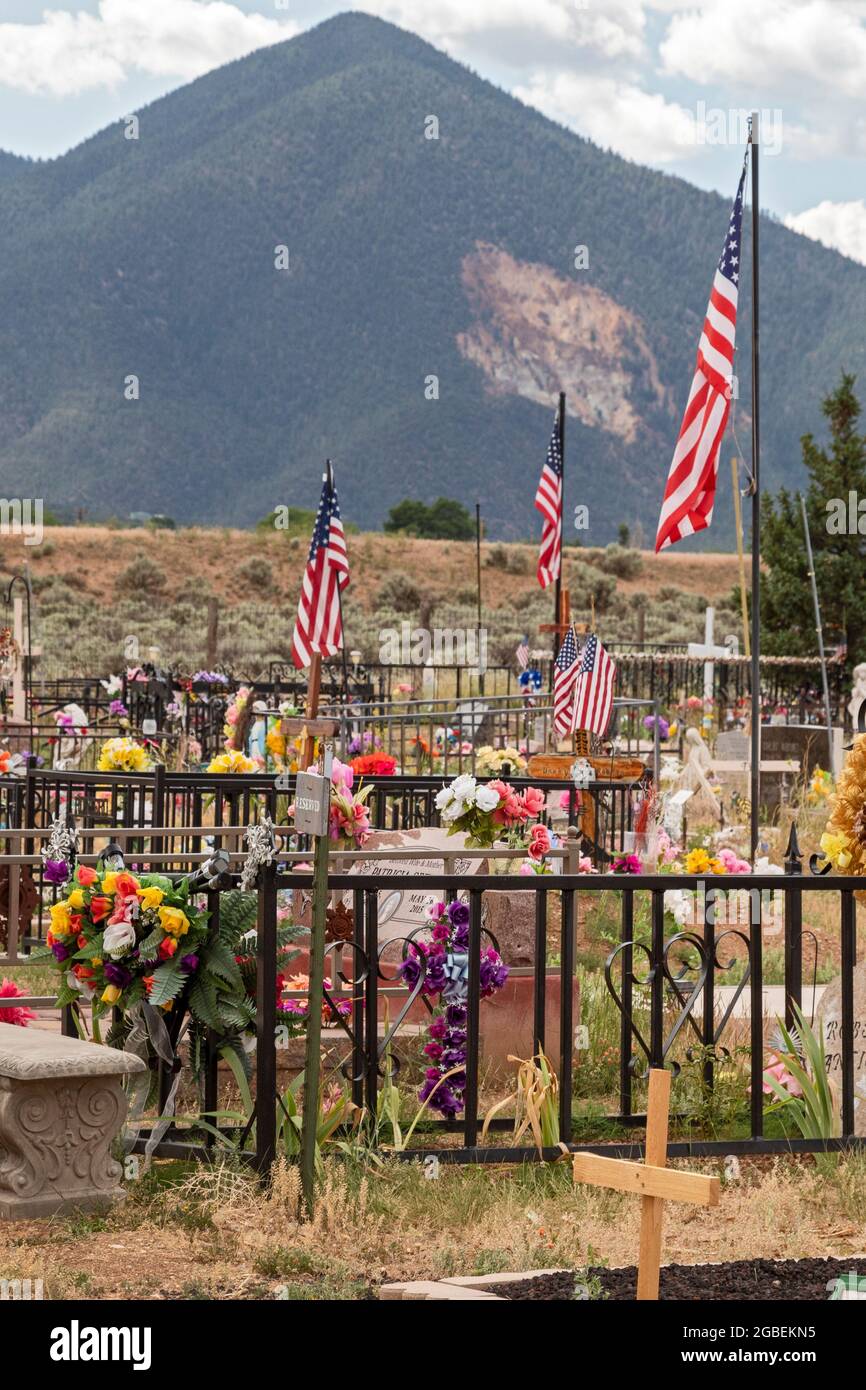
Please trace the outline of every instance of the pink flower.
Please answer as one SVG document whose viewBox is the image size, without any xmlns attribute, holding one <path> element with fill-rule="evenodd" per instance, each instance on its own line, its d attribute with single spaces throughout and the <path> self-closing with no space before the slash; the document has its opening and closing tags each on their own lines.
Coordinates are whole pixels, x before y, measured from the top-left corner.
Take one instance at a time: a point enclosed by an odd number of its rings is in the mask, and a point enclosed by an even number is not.
<svg viewBox="0 0 866 1390">
<path fill-rule="evenodd" d="M 529 857 L 536 861 L 542 860 L 551 848 L 550 836 L 546 826 L 537 823 L 532 830 L 527 850 Z"/>
<path fill-rule="evenodd" d="M 37 1013 L 27 1007 L 21 1006 L 0 1008 L 0 1022 L 24 1027 L 37 1018 Z M 26 997 L 26 992 L 13 981 L 4 977 L 0 982 L 0 999 L 8 999 Z"/>
<path fill-rule="evenodd" d="M 542 815 L 545 807 L 545 794 L 538 788 L 528 786 L 523 793 L 521 799 L 527 818 L 535 819 Z"/>
<path fill-rule="evenodd" d="M 594 872 L 594 870 L 591 858 L 587 855 L 582 855 L 579 860 L 579 873 L 584 874 L 589 874 Z"/>
</svg>

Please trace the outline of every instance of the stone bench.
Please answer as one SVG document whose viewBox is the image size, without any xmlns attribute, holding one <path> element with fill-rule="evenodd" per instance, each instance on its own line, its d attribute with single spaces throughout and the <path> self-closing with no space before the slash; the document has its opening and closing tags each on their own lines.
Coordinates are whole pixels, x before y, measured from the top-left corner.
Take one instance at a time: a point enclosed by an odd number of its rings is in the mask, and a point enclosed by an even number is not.
<svg viewBox="0 0 866 1390">
<path fill-rule="evenodd" d="M 0 1023 L 0 1219 L 33 1219 L 66 1212 L 104 1208 L 123 1195 L 121 1165 L 110 1155 L 110 1146 L 123 1125 L 128 1104 L 121 1084 L 126 1075 L 147 1069 L 142 1059 L 107 1046 L 96 1045 L 42 1030 Z"/>
</svg>

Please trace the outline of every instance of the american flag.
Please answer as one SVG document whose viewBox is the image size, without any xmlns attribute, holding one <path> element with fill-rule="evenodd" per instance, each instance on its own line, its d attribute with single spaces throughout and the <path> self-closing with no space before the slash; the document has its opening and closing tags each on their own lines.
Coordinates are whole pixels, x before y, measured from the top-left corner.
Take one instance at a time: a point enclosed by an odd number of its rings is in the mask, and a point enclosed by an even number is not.
<svg viewBox="0 0 866 1390">
<path fill-rule="evenodd" d="M 658 551 L 710 525 L 713 511 L 720 448 L 730 409 L 735 344 L 744 184 L 746 170 L 744 166 L 715 276 L 698 349 L 696 367 L 664 495 L 655 547 Z"/>
<path fill-rule="evenodd" d="M 540 511 L 544 519 L 537 570 L 538 583 L 545 589 L 559 577 L 561 563 L 563 470 L 560 417 L 557 413 L 534 503 L 536 509 Z"/>
<path fill-rule="evenodd" d="M 349 584 L 348 558 L 336 491 L 330 469 L 325 475 L 307 563 L 303 578 L 297 617 L 292 642 L 292 659 L 297 668 L 309 667 L 313 652 L 332 657 L 342 646 L 342 627 L 340 607 L 340 591 Z"/>
<path fill-rule="evenodd" d="M 616 667 L 604 648 L 595 635 L 590 635 L 585 644 L 575 687 L 573 713 L 570 725 L 571 731 L 584 730 L 595 733 L 601 737 L 607 732 L 612 710 L 613 690 Z"/>
<path fill-rule="evenodd" d="M 525 670 L 528 664 L 529 656 L 528 634 L 522 638 L 516 649 L 516 656 L 518 664 L 521 670 Z"/>
<path fill-rule="evenodd" d="M 578 648 L 573 629 L 569 628 L 565 635 L 554 663 L 553 710 L 553 732 L 556 737 L 563 737 L 571 730 L 572 697 L 579 670 Z"/>
</svg>

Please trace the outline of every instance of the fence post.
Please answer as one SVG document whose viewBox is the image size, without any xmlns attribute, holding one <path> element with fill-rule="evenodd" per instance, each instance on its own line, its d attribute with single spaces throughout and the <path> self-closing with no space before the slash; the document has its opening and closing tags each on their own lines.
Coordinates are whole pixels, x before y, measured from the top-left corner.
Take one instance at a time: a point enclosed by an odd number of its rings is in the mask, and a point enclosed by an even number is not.
<svg viewBox="0 0 866 1390">
<path fill-rule="evenodd" d="M 266 1175 L 274 1161 L 276 1149 L 276 968 L 277 907 L 276 864 L 269 864 L 260 869 L 258 886 L 257 941 L 257 1042 L 256 1065 L 256 1169 Z"/>
<path fill-rule="evenodd" d="M 802 1009 L 802 884 L 795 889 L 785 889 L 784 983 L 785 987 L 785 1022 L 788 1029 L 795 1025 L 794 1005 Z M 784 860 L 785 877 L 802 876 L 802 857 L 798 842 L 796 822 L 792 822 Z"/>
</svg>

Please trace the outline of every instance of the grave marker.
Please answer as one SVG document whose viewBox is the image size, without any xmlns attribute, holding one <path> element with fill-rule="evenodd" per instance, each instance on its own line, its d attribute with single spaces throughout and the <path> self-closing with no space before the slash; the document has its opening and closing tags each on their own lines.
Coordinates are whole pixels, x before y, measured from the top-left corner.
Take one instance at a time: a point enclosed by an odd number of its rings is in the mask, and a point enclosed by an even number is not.
<svg viewBox="0 0 866 1390">
<path fill-rule="evenodd" d="M 659 1291 L 664 1203 L 667 1199 L 709 1206 L 718 1206 L 720 1187 L 719 1178 L 666 1169 L 671 1075 L 668 1070 L 654 1069 L 649 1072 L 649 1088 L 646 1139 L 646 1160 L 643 1164 L 589 1153 L 578 1153 L 573 1156 L 573 1181 L 641 1195 L 641 1222 L 637 1288 L 637 1301 L 658 1301 Z"/>
</svg>

